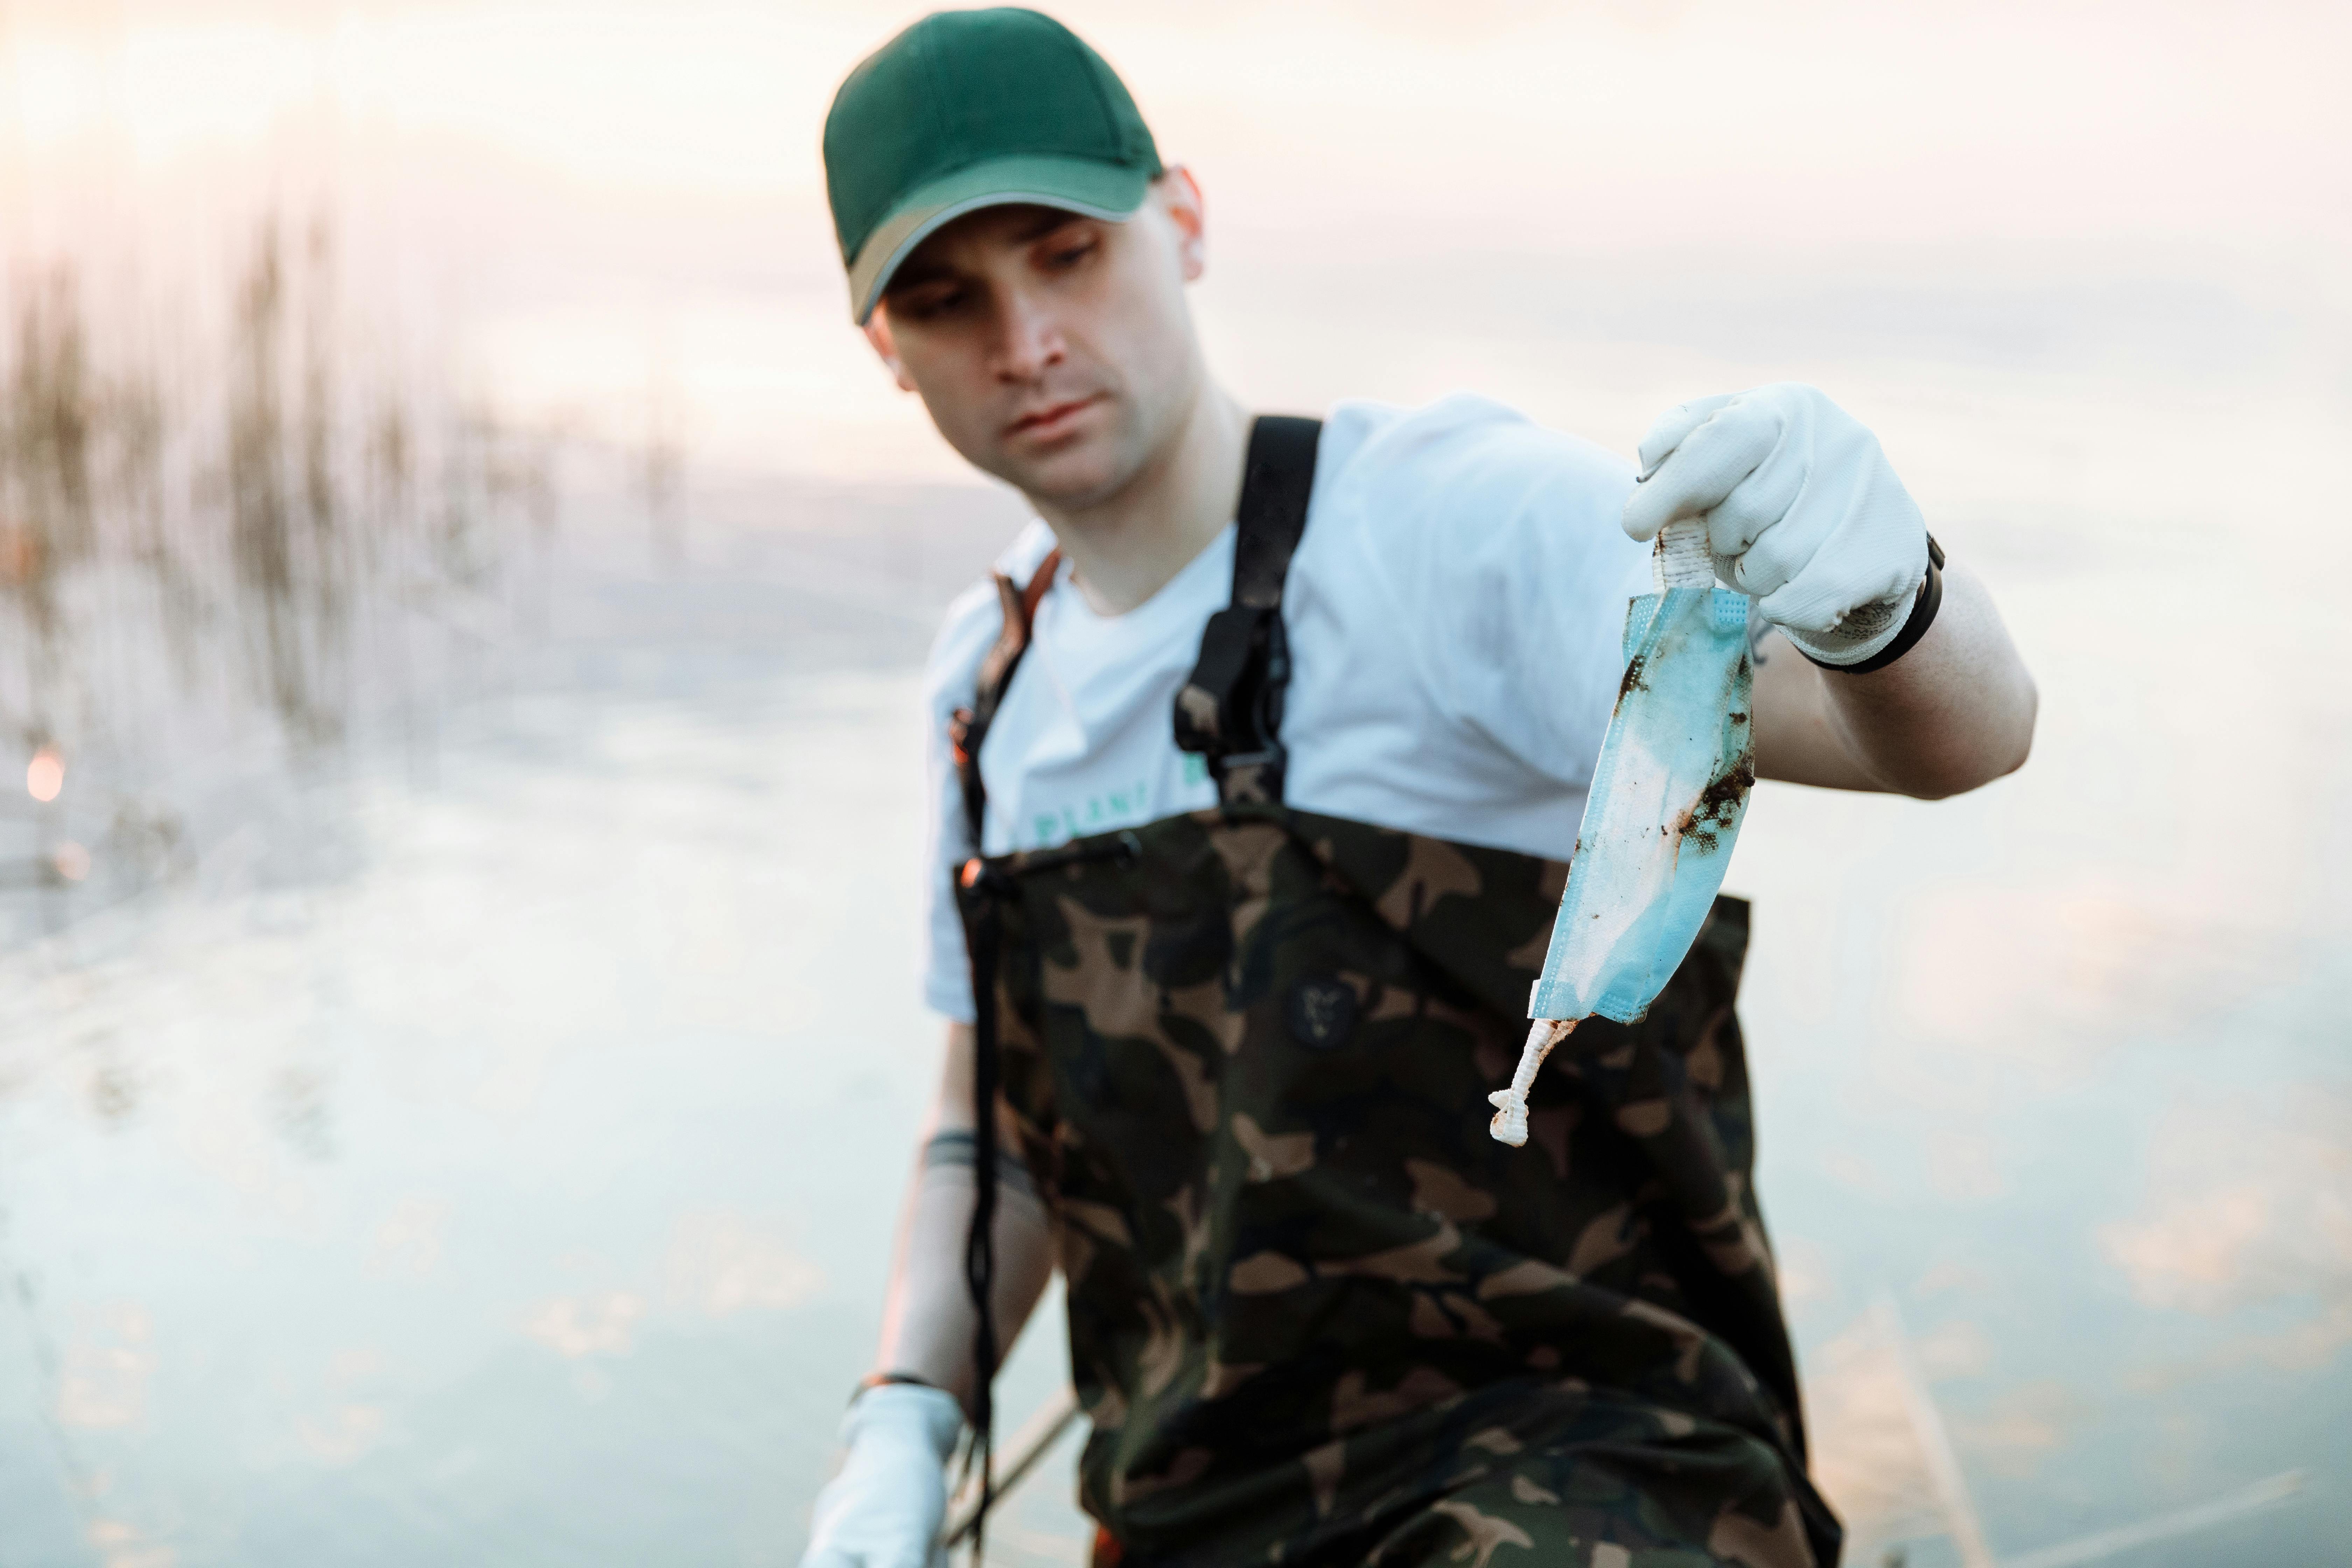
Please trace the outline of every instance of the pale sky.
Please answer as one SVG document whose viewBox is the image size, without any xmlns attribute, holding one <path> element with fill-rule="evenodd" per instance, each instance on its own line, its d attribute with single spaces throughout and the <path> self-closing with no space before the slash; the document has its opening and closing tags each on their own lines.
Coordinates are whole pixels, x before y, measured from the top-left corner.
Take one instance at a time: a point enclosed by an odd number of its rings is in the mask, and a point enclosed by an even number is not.
<svg viewBox="0 0 2352 1568">
<path fill-rule="evenodd" d="M 1057 7 L 1129 80 L 1167 156 L 1192 165 L 1212 203 L 1213 273 L 1201 296 L 1212 343 L 1275 394 L 1309 400 L 1357 390 L 1414 397 L 1467 373 L 1517 383 L 1492 349 L 1458 353 L 1463 334 L 1511 335 L 1494 320 L 1593 310 L 1633 284 L 1685 268 L 1697 293 L 1726 279 L 1903 279 L 2032 286 L 2190 278 L 2323 294 L 2352 241 L 2352 101 L 2333 79 L 2352 50 L 2352 11 L 2339 5 L 1737 4 L 1735 0 L 1259 4 L 1080 1 Z M 451 5 L 0 0 L 0 209 L 9 250 L 135 253 L 144 272 L 195 266 L 268 202 L 333 208 L 358 257 L 403 268 L 414 298 L 404 330 L 458 337 L 473 373 L 510 403 L 613 421 L 652 384 L 674 385 L 703 443 L 736 459 L 844 475 L 953 469 L 848 335 L 816 149 L 824 106 L 842 74 L 919 9 L 857 0 Z M 1365 312 L 1381 318 L 1391 359 L 1360 365 Z"/>
</svg>

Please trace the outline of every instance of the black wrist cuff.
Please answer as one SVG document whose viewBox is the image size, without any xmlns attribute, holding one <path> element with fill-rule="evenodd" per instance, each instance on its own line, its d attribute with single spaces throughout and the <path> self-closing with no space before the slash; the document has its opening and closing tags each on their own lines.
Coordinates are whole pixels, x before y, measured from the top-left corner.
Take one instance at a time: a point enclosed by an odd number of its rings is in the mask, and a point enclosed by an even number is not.
<svg viewBox="0 0 2352 1568">
<path fill-rule="evenodd" d="M 1797 650 L 1818 667 L 1836 674 L 1859 675 L 1882 670 L 1905 655 L 1922 639 L 1937 617 L 1942 595 L 1941 572 L 1946 557 L 1931 533 L 1927 537 L 1928 563 L 1912 610 L 1900 631 L 1888 645 L 1864 661 L 1848 665 L 1831 664 L 1815 658 L 1800 646 Z"/>
<path fill-rule="evenodd" d="M 895 1384 L 906 1384 L 937 1389 L 938 1385 L 925 1378 L 908 1373 L 891 1371 L 872 1373 L 861 1379 L 853 1392 L 851 1403 L 865 1393 L 876 1387 Z"/>
<path fill-rule="evenodd" d="M 937 1133 L 925 1144 L 920 1156 L 920 1166 L 926 1170 L 936 1167 L 957 1167 L 977 1169 L 977 1140 L 974 1132 L 964 1131 L 949 1131 Z M 996 1155 L 997 1180 L 1005 1186 L 1033 1199 L 1038 1196 L 1036 1186 L 1024 1162 L 1013 1151 L 1000 1149 Z"/>
</svg>

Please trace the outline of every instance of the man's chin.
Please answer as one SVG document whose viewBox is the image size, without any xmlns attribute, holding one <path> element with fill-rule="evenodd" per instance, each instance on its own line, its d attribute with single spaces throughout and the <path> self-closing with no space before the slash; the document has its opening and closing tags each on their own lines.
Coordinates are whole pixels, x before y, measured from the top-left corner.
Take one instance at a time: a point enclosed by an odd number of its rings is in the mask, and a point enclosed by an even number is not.
<svg viewBox="0 0 2352 1568">
<path fill-rule="evenodd" d="M 1038 504 L 1062 509 L 1078 509 L 1096 504 L 1116 493 L 1130 477 L 1126 466 L 1120 463 L 1116 443 L 1104 432 L 1042 452 L 1007 453 L 998 474 Z"/>
</svg>

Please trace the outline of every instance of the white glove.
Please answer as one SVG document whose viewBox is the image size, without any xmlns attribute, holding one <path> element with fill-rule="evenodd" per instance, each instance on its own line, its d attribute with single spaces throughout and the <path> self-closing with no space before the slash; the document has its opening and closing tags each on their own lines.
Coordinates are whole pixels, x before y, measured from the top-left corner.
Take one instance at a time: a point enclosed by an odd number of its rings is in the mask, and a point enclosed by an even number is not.
<svg viewBox="0 0 2352 1568">
<path fill-rule="evenodd" d="M 962 1425 L 962 1413 L 954 1396 L 935 1388 L 908 1384 L 885 1384 L 867 1389 L 854 1401 L 841 1426 L 840 1439 L 845 1452 L 841 1469 L 818 1495 L 810 1542 L 800 1568 L 943 1568 L 947 1554 L 938 1545 L 948 1499 L 946 1467 Z"/>
<path fill-rule="evenodd" d="M 1871 433 L 1814 387 L 1776 384 L 1681 405 L 1655 421 L 1638 447 L 1645 478 L 1624 507 L 1622 524 L 1633 538 L 1647 542 L 1671 521 L 1703 517 L 1718 577 L 1758 599 L 1758 609 L 1803 650 L 1824 664 L 1849 665 L 1867 659 L 1899 635 L 1928 562 L 1925 521 Z"/>
</svg>

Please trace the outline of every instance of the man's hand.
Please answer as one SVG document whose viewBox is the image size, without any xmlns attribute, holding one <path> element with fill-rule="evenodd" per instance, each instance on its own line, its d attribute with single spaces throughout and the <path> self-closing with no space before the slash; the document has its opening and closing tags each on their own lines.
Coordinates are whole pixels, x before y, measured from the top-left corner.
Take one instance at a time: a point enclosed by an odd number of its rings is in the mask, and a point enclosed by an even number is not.
<svg viewBox="0 0 2352 1568">
<path fill-rule="evenodd" d="M 1903 627 L 1927 565 L 1925 521 L 1870 432 L 1813 387 L 1776 384 L 1681 405 L 1657 419 L 1638 447 L 1645 478 L 1624 507 L 1623 526 L 1633 538 L 1647 541 L 1669 521 L 1703 518 L 1718 577 L 1756 597 L 1760 613 L 1812 658 L 1832 666 L 1861 663 L 1892 641 Z"/>
<path fill-rule="evenodd" d="M 907 1384 L 884 1384 L 859 1394 L 842 1423 L 841 1439 L 845 1454 L 842 1468 L 817 1499 L 811 1541 L 800 1568 L 933 1568 L 946 1560 L 938 1544 L 947 1502 L 945 1468 L 963 1420 L 956 1398 L 939 1389 Z"/>
</svg>

